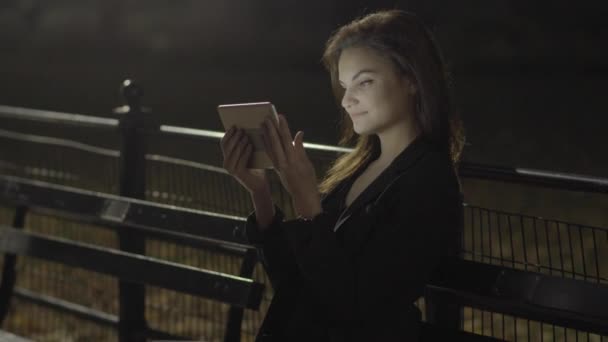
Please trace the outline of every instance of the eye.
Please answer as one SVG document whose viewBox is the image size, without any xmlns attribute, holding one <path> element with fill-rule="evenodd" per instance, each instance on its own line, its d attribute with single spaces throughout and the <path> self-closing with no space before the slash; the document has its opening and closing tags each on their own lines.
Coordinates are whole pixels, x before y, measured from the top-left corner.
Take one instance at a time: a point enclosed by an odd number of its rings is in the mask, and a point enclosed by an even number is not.
<svg viewBox="0 0 608 342">
<path fill-rule="evenodd" d="M 374 82 L 371 80 L 365 80 L 359 83 L 360 88 L 361 87 L 366 87 L 372 84 Z"/>
</svg>

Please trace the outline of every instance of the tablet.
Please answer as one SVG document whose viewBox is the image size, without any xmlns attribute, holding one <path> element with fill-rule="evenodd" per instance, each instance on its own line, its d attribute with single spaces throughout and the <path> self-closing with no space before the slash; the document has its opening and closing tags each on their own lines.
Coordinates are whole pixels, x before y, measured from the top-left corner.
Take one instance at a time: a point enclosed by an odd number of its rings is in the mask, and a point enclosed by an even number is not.
<svg viewBox="0 0 608 342">
<path fill-rule="evenodd" d="M 249 103 L 227 104 L 218 106 L 218 112 L 223 125 L 226 131 L 233 126 L 243 129 L 247 135 L 254 148 L 252 155 L 247 164 L 247 168 L 258 169 L 273 168 L 271 160 L 265 150 L 262 135 L 262 125 L 263 121 L 266 117 L 270 116 L 278 122 L 278 117 L 274 105 L 269 102 L 257 102 L 255 103 Z"/>
</svg>

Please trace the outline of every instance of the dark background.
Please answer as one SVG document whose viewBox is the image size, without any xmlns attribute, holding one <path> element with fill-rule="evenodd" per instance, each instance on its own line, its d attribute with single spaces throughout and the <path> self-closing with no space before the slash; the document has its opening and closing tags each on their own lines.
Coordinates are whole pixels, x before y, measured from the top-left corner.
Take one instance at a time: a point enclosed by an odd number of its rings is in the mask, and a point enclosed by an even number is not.
<svg viewBox="0 0 608 342">
<path fill-rule="evenodd" d="M 396 7 L 418 12 L 435 31 L 453 72 L 457 104 L 465 123 L 469 145 L 465 151 L 465 160 L 511 166 L 535 168 L 603 176 L 608 175 L 605 98 L 607 74 L 608 2 L 524 1 L 440 1 L 436 0 L 394 1 L 197 0 L 73 0 L 1 0 L 0 5 L 0 104 L 112 117 L 111 109 L 123 102 L 117 90 L 123 78 L 132 77 L 144 86 L 144 103 L 152 109 L 152 115 L 162 123 L 216 130 L 222 129 L 214 107 L 222 103 L 270 100 L 289 118 L 292 129 L 304 129 L 308 142 L 335 144 L 337 140 L 337 108 L 330 89 L 329 78 L 319 62 L 325 42 L 334 29 L 357 16 L 378 8 Z"/>
</svg>

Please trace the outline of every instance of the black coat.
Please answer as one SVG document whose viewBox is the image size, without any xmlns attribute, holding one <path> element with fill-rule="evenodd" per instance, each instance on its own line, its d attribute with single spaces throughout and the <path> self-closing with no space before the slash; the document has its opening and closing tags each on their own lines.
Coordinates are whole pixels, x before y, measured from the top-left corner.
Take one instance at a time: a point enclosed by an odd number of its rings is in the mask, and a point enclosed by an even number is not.
<svg viewBox="0 0 608 342">
<path fill-rule="evenodd" d="M 279 208 L 271 226 L 261 232 L 258 228 L 253 214 L 248 217 L 246 231 L 250 242 L 256 246 L 275 293 L 264 321 L 258 333 L 257 341 L 418 341 L 420 312 L 413 304 L 423 293 L 425 284 L 441 259 L 458 253 L 463 208 L 458 182 L 449 158 L 420 138 L 410 144 L 359 196 L 344 212 L 343 208 L 345 196 L 354 181 L 369 164 L 364 165 L 351 177 L 343 182 L 322 200 L 323 212 L 311 221 L 295 220 L 283 222 L 283 215 Z"/>
</svg>

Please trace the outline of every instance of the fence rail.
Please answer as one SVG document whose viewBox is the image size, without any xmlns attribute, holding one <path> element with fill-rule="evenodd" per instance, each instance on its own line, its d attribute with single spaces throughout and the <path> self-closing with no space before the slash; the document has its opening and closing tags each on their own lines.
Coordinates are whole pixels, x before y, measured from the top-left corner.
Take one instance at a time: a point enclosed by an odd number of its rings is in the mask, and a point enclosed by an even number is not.
<svg viewBox="0 0 608 342">
<path fill-rule="evenodd" d="M 533 169 L 492 165 L 463 161 L 459 168 L 459 176 L 467 178 L 475 178 L 529 184 L 567 190 L 589 192 L 608 193 L 608 178 L 579 174 Z M 85 115 L 46 111 L 18 107 L 0 106 L 0 117 L 22 120 L 29 120 L 64 125 L 106 127 L 117 128 L 120 120 Z M 223 136 L 224 132 L 167 125 L 160 125 L 154 128 L 154 133 L 161 133 L 199 140 L 219 141 Z M 304 143 L 304 147 L 312 153 L 321 152 L 326 152 L 338 154 L 351 152 L 352 148 L 310 143 Z M 0 136 L 10 136 L 10 131 L 0 131 Z M 75 142 L 74 146 L 83 146 L 83 149 L 90 149 L 85 145 L 79 145 Z M 41 140 L 41 143 L 51 144 L 53 142 Z M 19 139 L 28 139 L 23 136 Z"/>
</svg>

